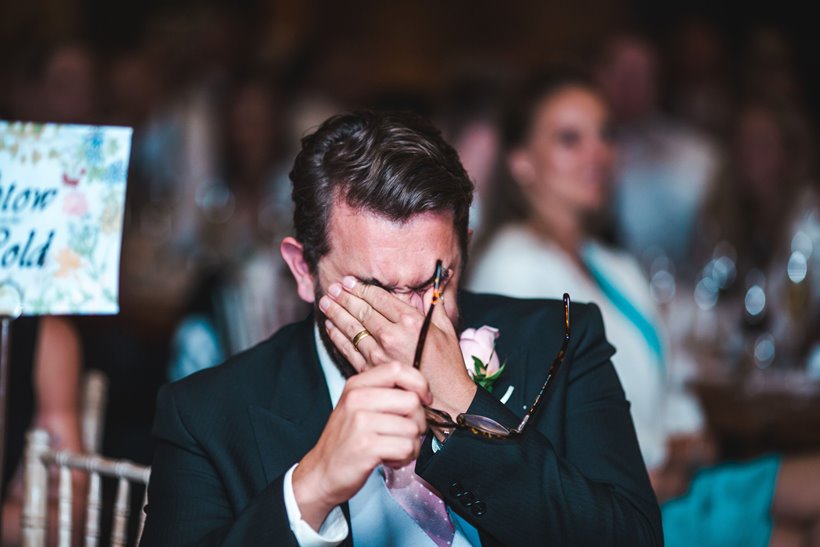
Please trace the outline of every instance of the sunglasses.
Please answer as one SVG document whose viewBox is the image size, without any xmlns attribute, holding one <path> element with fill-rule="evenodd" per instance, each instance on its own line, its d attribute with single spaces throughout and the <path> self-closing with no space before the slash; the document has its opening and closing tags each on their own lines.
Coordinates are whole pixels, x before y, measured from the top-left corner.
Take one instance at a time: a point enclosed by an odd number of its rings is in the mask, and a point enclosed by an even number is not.
<svg viewBox="0 0 820 547">
<path fill-rule="evenodd" d="M 429 407 L 424 407 L 428 425 L 450 431 L 457 429 L 465 430 L 474 435 L 490 439 L 507 439 L 519 436 L 540 406 L 545 394 L 561 366 L 568 347 L 570 336 L 570 296 L 565 292 L 563 296 L 565 324 L 565 332 L 562 344 L 548 371 L 546 379 L 534 401 L 518 425 L 513 428 L 509 428 L 488 417 L 472 414 L 461 413 L 453 420 L 449 414 L 443 411 Z M 421 328 L 414 358 L 413 367 L 419 368 L 423 351 L 433 312 L 436 305 L 442 298 L 442 260 L 437 260 L 433 282 L 433 291 L 432 300 Z"/>
</svg>

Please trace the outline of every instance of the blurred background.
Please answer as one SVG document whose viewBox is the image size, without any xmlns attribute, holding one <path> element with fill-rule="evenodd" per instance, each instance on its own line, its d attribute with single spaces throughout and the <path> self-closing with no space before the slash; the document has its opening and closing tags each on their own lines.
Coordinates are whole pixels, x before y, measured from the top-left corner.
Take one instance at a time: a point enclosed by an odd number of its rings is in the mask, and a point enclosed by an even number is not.
<svg viewBox="0 0 820 547">
<path fill-rule="evenodd" d="M 289 170 L 301 136 L 331 114 L 360 106 L 409 109 L 433 118 L 459 152 L 479 191 L 471 221 L 479 242 L 493 213 L 484 198 L 503 163 L 502 121 L 518 86 L 546 65 L 567 63 L 588 69 L 608 101 L 616 153 L 607 205 L 595 225 L 596 237 L 631 256 L 639 265 L 663 331 L 674 382 L 695 387 L 724 453 L 745 456 L 772 450 L 820 449 L 816 380 L 820 377 L 820 225 L 814 132 L 820 117 L 820 32 L 798 3 L 692 1 L 672 4 L 641 0 L 553 2 L 397 1 L 239 0 L 216 2 L 141 0 L 32 0 L 3 3 L 0 15 L 0 119 L 123 125 L 135 127 L 128 187 L 119 316 L 72 318 L 71 329 L 82 351 L 81 369 L 102 369 L 110 379 L 103 453 L 150 464 L 154 396 L 160 384 L 217 363 L 307 312 L 295 298 L 278 254 L 278 243 L 290 224 Z"/>
</svg>

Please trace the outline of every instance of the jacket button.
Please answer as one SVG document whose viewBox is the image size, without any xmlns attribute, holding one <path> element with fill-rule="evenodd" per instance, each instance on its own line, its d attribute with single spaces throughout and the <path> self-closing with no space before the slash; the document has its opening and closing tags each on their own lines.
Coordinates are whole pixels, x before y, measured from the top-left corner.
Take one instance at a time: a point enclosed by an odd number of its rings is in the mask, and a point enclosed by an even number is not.
<svg viewBox="0 0 820 547">
<path fill-rule="evenodd" d="M 461 483 L 456 481 L 451 484 L 449 488 L 450 494 L 455 497 L 460 497 L 465 492 Z"/>
<path fill-rule="evenodd" d="M 473 515 L 477 517 L 483 516 L 486 512 L 486 504 L 481 501 L 475 501 L 470 508 Z"/>
<path fill-rule="evenodd" d="M 460 495 L 460 502 L 465 506 L 469 506 L 473 504 L 476 500 L 476 499 L 473 493 L 466 490 L 461 497 Z"/>
</svg>

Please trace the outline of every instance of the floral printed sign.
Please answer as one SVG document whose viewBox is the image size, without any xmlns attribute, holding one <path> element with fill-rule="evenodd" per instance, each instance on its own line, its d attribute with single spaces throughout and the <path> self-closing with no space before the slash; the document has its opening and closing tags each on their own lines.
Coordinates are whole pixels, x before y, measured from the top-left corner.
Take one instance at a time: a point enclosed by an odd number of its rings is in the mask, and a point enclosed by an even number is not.
<svg viewBox="0 0 820 547">
<path fill-rule="evenodd" d="M 132 129 L 123 127 L 40 124 L 0 121 L 0 286 L 19 290 L 23 315 L 60 314 L 113 314 L 118 312 L 118 278 L 126 184 Z"/>
</svg>

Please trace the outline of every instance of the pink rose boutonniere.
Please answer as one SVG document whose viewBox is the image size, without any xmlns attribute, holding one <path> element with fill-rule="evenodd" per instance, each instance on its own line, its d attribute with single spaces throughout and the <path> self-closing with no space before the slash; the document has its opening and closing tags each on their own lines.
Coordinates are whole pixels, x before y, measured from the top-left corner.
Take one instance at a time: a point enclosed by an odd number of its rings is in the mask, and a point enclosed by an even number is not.
<svg viewBox="0 0 820 547">
<path fill-rule="evenodd" d="M 501 364 L 495 349 L 495 342 L 499 335 L 498 329 L 486 325 L 476 329 L 469 328 L 463 331 L 460 337 L 460 346 L 468 373 L 475 383 L 488 391 L 492 391 L 493 385 L 505 368 L 506 364 Z"/>
</svg>

